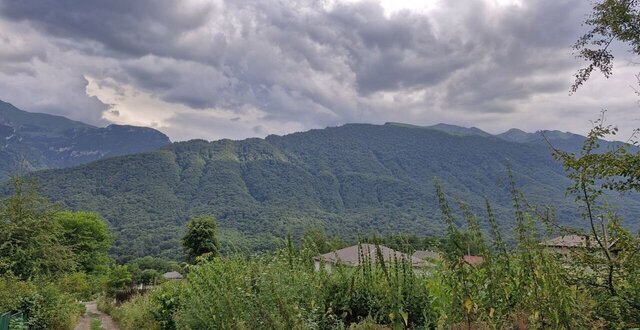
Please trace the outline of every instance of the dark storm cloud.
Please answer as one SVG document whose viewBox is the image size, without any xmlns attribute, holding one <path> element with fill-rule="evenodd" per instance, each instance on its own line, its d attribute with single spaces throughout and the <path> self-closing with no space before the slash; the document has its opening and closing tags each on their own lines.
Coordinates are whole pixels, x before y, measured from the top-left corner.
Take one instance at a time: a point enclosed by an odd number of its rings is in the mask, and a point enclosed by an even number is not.
<svg viewBox="0 0 640 330">
<path fill-rule="evenodd" d="M 181 6 L 179 1 L 167 0 L 119 0 L 97 1 L 53 0 L 32 1 L 6 0 L 0 3 L 0 10 L 6 19 L 15 20 L 26 20 L 39 27 L 47 33 L 58 37 L 100 41 L 107 51 L 114 51 L 133 56 L 141 56 L 152 53 L 181 54 L 173 46 L 179 35 L 201 26 L 207 21 L 210 11 L 214 9 L 213 5 L 190 6 L 190 7 Z"/>
<path fill-rule="evenodd" d="M 518 110 L 518 102 L 526 102 L 537 95 L 567 91 L 571 73 L 576 65 L 569 52 L 570 45 L 580 33 L 580 23 L 589 7 L 581 0 L 527 0 L 518 5 L 498 8 L 492 1 L 442 1 L 429 15 L 407 10 L 388 14 L 378 2 L 340 2 L 330 7 L 319 1 L 301 0 L 266 1 L 262 0 L 210 1 L 140 0 L 83 1 L 61 0 L 55 1 L 5 0 L 0 3 L 0 15 L 9 27 L 31 29 L 32 37 L 47 40 L 9 52 L 0 50 L 0 58 L 26 63 L 20 68 L 40 72 L 33 60 L 52 66 L 69 65 L 68 73 L 76 79 L 85 75 L 129 85 L 162 100 L 195 109 L 222 108 L 237 113 L 239 118 L 257 108 L 263 112 L 258 119 L 269 121 L 294 122 L 308 128 L 357 121 L 401 120 L 404 113 L 410 121 L 421 120 L 417 113 L 427 113 L 430 108 L 446 112 L 489 113 L 510 113 Z M 0 86 L 21 66 L 1 64 Z M 246 128 L 248 134 L 268 134 L 270 126 L 251 125 Z M 174 118 L 173 124 L 186 125 L 185 120 Z M 86 91 L 79 89 L 74 100 Z"/>
</svg>

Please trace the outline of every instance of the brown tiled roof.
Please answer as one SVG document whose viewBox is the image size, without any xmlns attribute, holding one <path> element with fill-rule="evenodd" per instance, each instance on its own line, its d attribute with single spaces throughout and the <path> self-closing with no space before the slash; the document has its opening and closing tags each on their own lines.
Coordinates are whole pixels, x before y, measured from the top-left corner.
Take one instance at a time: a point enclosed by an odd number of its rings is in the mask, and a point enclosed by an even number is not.
<svg viewBox="0 0 640 330">
<path fill-rule="evenodd" d="M 585 247 L 594 248 L 599 248 L 598 243 L 596 239 L 590 236 L 582 235 L 564 235 L 542 242 L 541 244 L 546 246 L 553 247 L 572 247 L 587 248 Z M 609 247 L 616 243 L 612 242 Z"/>
<path fill-rule="evenodd" d="M 351 266 L 358 266 L 361 262 L 361 254 L 365 259 L 369 259 L 373 262 L 377 262 L 377 247 L 373 244 L 359 244 L 314 257 L 314 260 L 318 261 L 323 260 L 326 262 L 335 264 L 340 263 Z M 378 246 L 385 262 L 390 262 L 394 260 L 394 255 L 396 260 L 410 260 L 413 267 L 422 267 L 426 265 L 424 261 L 420 259 L 389 248 L 381 245 Z"/>
</svg>

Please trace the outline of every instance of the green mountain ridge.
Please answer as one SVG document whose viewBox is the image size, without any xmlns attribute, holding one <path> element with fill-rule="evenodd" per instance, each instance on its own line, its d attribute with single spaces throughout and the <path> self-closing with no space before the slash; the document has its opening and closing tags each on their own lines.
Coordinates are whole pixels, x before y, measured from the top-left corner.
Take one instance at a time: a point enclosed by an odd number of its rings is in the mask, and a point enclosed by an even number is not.
<svg viewBox="0 0 640 330">
<path fill-rule="evenodd" d="M 552 157 L 548 146 L 537 143 L 516 143 L 493 136 L 468 135 L 444 132 L 440 129 L 403 125 L 348 124 L 340 126 L 260 139 L 178 142 L 154 151 L 106 159 L 71 168 L 36 172 L 32 176 L 38 180 L 45 195 L 73 209 L 98 212 L 108 220 L 117 237 L 113 254 L 119 257 L 153 255 L 175 257 L 180 255 L 179 241 L 185 222 L 194 215 L 212 214 L 216 216 L 225 236 L 234 238 L 235 247 L 256 250 L 272 247 L 274 239 L 291 232 L 297 237 L 305 228 L 321 226 L 330 234 L 349 239 L 374 233 L 442 234 L 443 228 L 433 186 L 434 177 L 439 180 L 450 197 L 468 203 L 473 211 L 482 216 L 485 197 L 492 201 L 502 226 L 507 229 L 512 226 L 511 205 L 506 168 L 510 165 L 519 188 L 523 189 L 531 202 L 554 205 L 560 223 L 576 225 L 583 223 L 573 204 L 573 198 L 564 194 L 569 183 L 562 168 Z M 631 215 L 640 212 L 640 198 L 634 195 L 612 196 L 610 201 L 626 219 L 626 225 L 636 228 L 639 224 Z"/>
</svg>

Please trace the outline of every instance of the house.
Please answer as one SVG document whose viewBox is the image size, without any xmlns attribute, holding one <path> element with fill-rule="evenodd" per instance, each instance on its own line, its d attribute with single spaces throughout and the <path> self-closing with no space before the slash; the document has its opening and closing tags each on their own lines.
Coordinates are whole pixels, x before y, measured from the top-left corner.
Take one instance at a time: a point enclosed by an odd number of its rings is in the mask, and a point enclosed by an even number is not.
<svg viewBox="0 0 640 330">
<path fill-rule="evenodd" d="M 163 274 L 162 277 L 167 280 L 181 280 L 183 279 L 183 275 L 175 271 L 171 271 Z"/>
<path fill-rule="evenodd" d="M 437 260 L 441 259 L 441 257 L 440 253 L 435 251 L 429 250 L 418 250 L 414 252 L 412 256 L 423 260 Z"/>
<path fill-rule="evenodd" d="M 463 258 L 464 263 L 474 266 L 481 264 L 484 262 L 484 258 L 482 256 L 468 255 L 464 255 Z"/>
<path fill-rule="evenodd" d="M 381 245 L 367 244 L 359 244 L 317 256 L 313 258 L 316 271 L 320 269 L 323 262 L 326 270 L 330 271 L 338 264 L 346 266 L 356 267 L 368 260 L 375 264 L 378 260 L 378 254 L 377 249 L 379 248 L 384 261 L 385 262 L 401 261 L 402 260 L 410 261 L 413 268 L 421 268 L 428 264 L 423 260 Z"/>
<path fill-rule="evenodd" d="M 565 257 L 569 257 L 571 253 L 584 252 L 603 252 L 597 240 L 592 236 L 571 234 L 573 235 L 564 235 L 556 237 L 540 243 L 540 244 Z M 616 241 L 608 242 L 605 237 L 602 237 L 603 243 L 606 244 L 608 250 L 614 254 L 618 253 L 615 247 Z"/>
</svg>

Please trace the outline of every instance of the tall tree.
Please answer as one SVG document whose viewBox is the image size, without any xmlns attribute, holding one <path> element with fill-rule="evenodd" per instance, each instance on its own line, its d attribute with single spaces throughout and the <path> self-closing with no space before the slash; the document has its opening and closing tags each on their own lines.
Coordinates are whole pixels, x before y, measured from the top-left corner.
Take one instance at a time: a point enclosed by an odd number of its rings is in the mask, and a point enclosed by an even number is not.
<svg viewBox="0 0 640 330">
<path fill-rule="evenodd" d="M 219 255 L 219 243 L 216 236 L 217 232 L 216 219 L 210 216 L 205 217 L 197 217 L 189 221 L 187 225 L 187 232 L 183 238 L 182 243 L 189 261 L 193 262 L 198 257 L 204 254 L 215 256 Z"/>
<path fill-rule="evenodd" d="M 75 266 L 74 256 L 71 250 L 61 242 L 62 227 L 54 218 L 57 208 L 42 197 L 37 194 L 33 184 L 26 184 L 22 178 L 14 178 L 13 183 L 15 191 L 13 195 L 0 204 L 0 275 L 11 273 L 23 279 L 73 270 Z"/>
<path fill-rule="evenodd" d="M 109 260 L 107 253 L 111 245 L 112 239 L 106 222 L 96 213 L 64 211 L 56 214 L 55 218 L 62 228 L 61 242 L 75 253 L 79 270 L 90 272 L 107 269 Z"/>
</svg>

